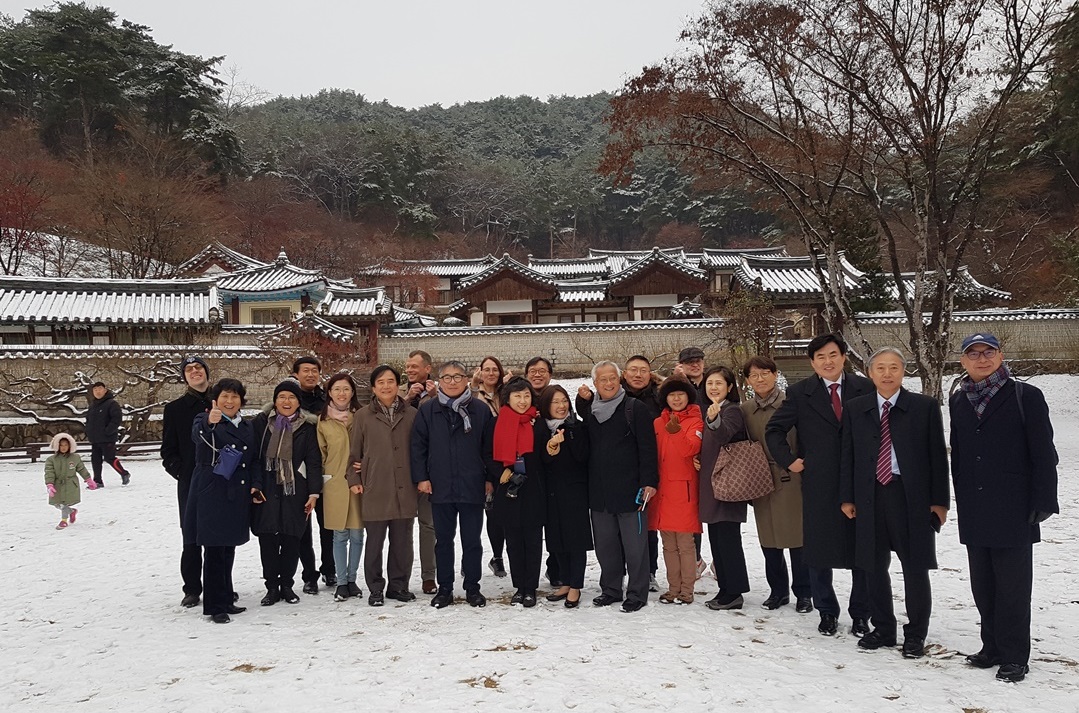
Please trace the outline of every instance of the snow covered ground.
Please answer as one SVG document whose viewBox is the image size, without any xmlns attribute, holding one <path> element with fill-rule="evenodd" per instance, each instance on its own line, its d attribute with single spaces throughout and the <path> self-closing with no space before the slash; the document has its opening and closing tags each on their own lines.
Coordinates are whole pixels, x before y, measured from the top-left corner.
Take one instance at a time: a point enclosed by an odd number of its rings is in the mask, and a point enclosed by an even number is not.
<svg viewBox="0 0 1079 713">
<path fill-rule="evenodd" d="M 1035 553 L 1032 673 L 1018 686 L 995 682 L 993 672 L 967 668 L 960 654 L 978 650 L 977 613 L 970 596 L 965 556 L 951 519 L 937 542 L 941 568 L 932 575 L 935 608 L 929 638 L 931 655 L 919 661 L 903 660 L 897 650 L 860 652 L 844 614 L 837 638 L 817 634 L 818 614 L 799 615 L 789 606 L 770 613 L 759 606 L 768 591 L 753 525 L 743 528 L 753 590 L 741 612 L 711 612 L 702 603 L 715 592 L 715 581 L 707 576 L 698 583 L 699 601 L 690 607 L 662 606 L 655 600 L 633 616 L 589 605 L 597 593 L 598 565 L 590 563 L 582 608 L 571 610 L 543 601 L 532 611 L 509 606 L 510 582 L 486 573 L 482 585 L 491 602 L 481 610 L 463 604 L 435 611 L 422 594 L 415 603 L 369 608 L 365 599 L 334 603 L 325 589 L 317 597 L 302 595 L 299 605 L 257 606 L 263 592 L 256 543 L 238 549 L 234 581 L 247 610 L 227 625 L 213 625 L 195 609 L 180 608 L 179 546 L 174 483 L 155 460 L 129 461 L 133 484 L 121 489 L 118 476 L 106 470 L 107 489 L 85 493 L 77 524 L 56 532 L 57 512 L 47 505 L 40 465 L 4 465 L 0 483 L 3 590 L 0 599 L 0 711 L 74 710 L 81 711 L 144 711 L 411 710 L 437 705 L 440 710 L 576 710 L 929 711 L 1079 711 L 1079 514 L 1073 504 L 1079 491 L 1079 376 L 1046 376 L 1032 381 L 1047 392 L 1057 431 L 1063 513 L 1047 521 Z M 845 602 L 850 577 L 836 573 L 837 589 Z M 901 597 L 901 576 L 895 571 L 892 584 Z"/>
</svg>

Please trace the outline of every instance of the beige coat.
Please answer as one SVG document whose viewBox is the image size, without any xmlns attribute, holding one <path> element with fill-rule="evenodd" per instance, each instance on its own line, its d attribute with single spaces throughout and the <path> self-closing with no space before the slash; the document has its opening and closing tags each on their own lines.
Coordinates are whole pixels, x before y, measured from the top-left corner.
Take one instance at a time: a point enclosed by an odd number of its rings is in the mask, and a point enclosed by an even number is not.
<svg viewBox="0 0 1079 713">
<path fill-rule="evenodd" d="M 768 450 L 764 437 L 766 425 L 785 399 L 785 393 L 778 388 L 759 406 L 754 398 L 749 398 L 741 404 L 749 437 L 763 446 L 768 458 L 776 488 L 774 492 L 752 502 L 761 547 L 786 549 L 803 547 L 801 473 L 790 473 L 776 463 Z M 796 432 L 793 428 L 788 435 L 787 440 L 792 452 L 797 452 Z"/>
<path fill-rule="evenodd" d="M 318 440 L 323 462 L 323 489 L 321 493 L 325 528 L 331 530 L 358 529 L 363 527 L 362 513 L 362 495 L 351 493 L 347 479 L 350 463 L 350 448 L 351 432 L 354 428 L 355 414 L 350 414 L 347 426 L 333 418 L 319 419 L 317 427 Z"/>
<path fill-rule="evenodd" d="M 405 404 L 395 414 L 393 424 L 374 402 L 357 412 L 351 440 L 351 460 L 362 464 L 360 475 L 350 472 L 350 483 L 363 485 L 363 517 L 365 521 L 384 521 L 417 517 L 418 491 L 411 478 L 410 459 L 411 433 L 417 410 Z"/>
</svg>

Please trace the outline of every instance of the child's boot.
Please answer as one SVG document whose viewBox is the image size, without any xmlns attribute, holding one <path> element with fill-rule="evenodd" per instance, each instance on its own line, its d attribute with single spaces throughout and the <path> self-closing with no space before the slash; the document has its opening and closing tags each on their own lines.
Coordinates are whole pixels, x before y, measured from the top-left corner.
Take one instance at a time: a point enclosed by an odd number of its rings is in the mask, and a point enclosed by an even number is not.
<svg viewBox="0 0 1079 713">
<path fill-rule="evenodd" d="M 58 523 L 58 524 L 55 529 L 59 530 L 66 529 L 68 526 L 68 521 L 63 519 Z"/>
</svg>

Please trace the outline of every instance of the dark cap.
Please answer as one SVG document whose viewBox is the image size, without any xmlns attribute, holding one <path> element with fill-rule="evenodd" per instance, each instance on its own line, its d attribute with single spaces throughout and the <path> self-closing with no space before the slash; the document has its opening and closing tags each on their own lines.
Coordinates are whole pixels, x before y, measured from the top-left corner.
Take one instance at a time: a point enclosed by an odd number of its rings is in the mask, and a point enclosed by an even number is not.
<svg viewBox="0 0 1079 713">
<path fill-rule="evenodd" d="M 679 353 L 678 359 L 679 363 L 684 363 L 692 360 L 705 358 L 705 353 L 700 347 L 688 347 L 681 350 Z"/>
<path fill-rule="evenodd" d="M 695 404 L 698 396 L 696 389 L 686 380 L 678 376 L 669 376 L 662 384 L 659 390 L 658 397 L 663 407 L 667 408 L 667 397 L 672 393 L 679 391 L 683 392 L 687 395 L 690 404 Z"/>
<path fill-rule="evenodd" d="M 295 395 L 298 400 L 302 401 L 303 397 L 303 393 L 299 383 L 291 379 L 287 379 L 276 386 L 274 390 L 274 402 L 280 393 L 287 391 Z"/>
<path fill-rule="evenodd" d="M 198 364 L 202 366 L 206 375 L 207 379 L 209 379 L 210 371 L 205 361 L 200 357 L 193 355 L 187 355 L 182 361 L 180 366 L 182 379 L 186 382 L 186 377 L 184 374 L 187 366 L 193 364 Z"/>
<path fill-rule="evenodd" d="M 1000 345 L 999 340 L 993 335 L 989 333 L 976 333 L 965 338 L 962 343 L 960 352 L 966 352 L 972 345 L 981 344 L 1000 350 Z"/>
</svg>

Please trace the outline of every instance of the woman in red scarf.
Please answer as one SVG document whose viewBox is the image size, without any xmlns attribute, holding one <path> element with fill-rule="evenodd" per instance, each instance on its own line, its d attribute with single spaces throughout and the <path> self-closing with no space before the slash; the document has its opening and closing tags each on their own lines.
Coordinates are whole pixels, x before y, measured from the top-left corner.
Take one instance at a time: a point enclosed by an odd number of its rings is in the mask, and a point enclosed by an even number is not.
<svg viewBox="0 0 1079 713">
<path fill-rule="evenodd" d="M 534 444 L 545 444 L 544 434 L 537 435 L 537 411 L 533 404 L 530 384 L 522 378 L 514 378 L 503 387 L 500 395 L 501 407 L 495 425 L 493 450 L 494 462 L 502 470 L 498 474 L 499 484 L 495 493 L 492 517 L 504 528 L 512 583 L 516 590 L 510 603 L 535 607 L 543 550 L 542 530 L 546 514 L 546 490 L 541 461 Z"/>
</svg>

